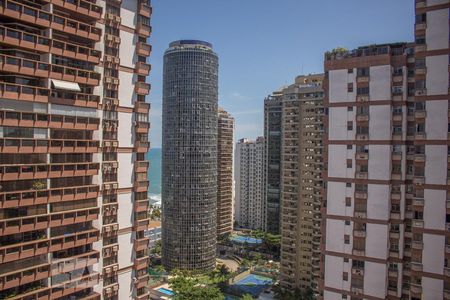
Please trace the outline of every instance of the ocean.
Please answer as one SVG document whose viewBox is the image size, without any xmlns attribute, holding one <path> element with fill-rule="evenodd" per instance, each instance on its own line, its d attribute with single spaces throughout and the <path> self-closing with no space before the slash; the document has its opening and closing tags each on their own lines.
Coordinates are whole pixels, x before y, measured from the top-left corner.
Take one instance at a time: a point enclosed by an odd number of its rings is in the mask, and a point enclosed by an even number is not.
<svg viewBox="0 0 450 300">
<path fill-rule="evenodd" d="M 160 205 L 161 201 L 161 148 L 153 148 L 146 154 L 146 158 L 150 163 L 148 174 L 148 178 L 150 182 L 149 192 L 150 204 Z"/>
</svg>

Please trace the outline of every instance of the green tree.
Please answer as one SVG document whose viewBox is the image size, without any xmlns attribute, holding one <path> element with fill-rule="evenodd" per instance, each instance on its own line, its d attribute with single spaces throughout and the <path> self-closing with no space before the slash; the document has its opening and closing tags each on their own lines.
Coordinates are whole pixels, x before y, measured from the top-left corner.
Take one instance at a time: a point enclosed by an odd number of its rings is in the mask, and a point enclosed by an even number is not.
<svg viewBox="0 0 450 300">
<path fill-rule="evenodd" d="M 239 299 L 242 300 L 253 300 L 254 298 L 249 294 L 245 294 Z"/>
<path fill-rule="evenodd" d="M 162 249 L 162 242 L 163 241 L 160 240 L 156 241 L 156 242 L 154 246 L 151 250 L 152 255 L 153 254 L 156 254 L 161 255 Z"/>
<path fill-rule="evenodd" d="M 169 281 L 169 285 L 174 293 L 173 300 L 223 300 L 224 296 L 216 284 L 212 284 L 208 276 L 196 275 L 186 271 L 175 271 L 173 277 Z"/>
</svg>

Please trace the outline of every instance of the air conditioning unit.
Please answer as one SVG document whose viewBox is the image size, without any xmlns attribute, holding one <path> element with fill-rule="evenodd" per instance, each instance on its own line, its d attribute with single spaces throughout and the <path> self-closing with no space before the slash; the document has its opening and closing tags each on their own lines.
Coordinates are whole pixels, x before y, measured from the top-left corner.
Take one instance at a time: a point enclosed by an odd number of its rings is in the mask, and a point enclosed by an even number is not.
<svg viewBox="0 0 450 300">
<path fill-rule="evenodd" d="M 113 57 L 114 63 L 119 64 L 120 62 L 120 58 L 116 57 Z"/>
<path fill-rule="evenodd" d="M 105 83 L 111 83 L 112 81 L 111 77 L 105 77 Z"/>
<path fill-rule="evenodd" d="M 110 248 L 106 248 L 105 250 L 104 248 L 104 254 L 105 256 L 109 256 L 111 253 L 111 249 Z"/>
<path fill-rule="evenodd" d="M 118 250 L 118 246 L 116 245 L 117 246 L 113 246 L 112 249 L 113 252 L 117 252 Z"/>
<path fill-rule="evenodd" d="M 113 20 L 115 16 L 113 14 L 107 13 L 105 17 L 106 17 L 107 20 Z"/>
<path fill-rule="evenodd" d="M 118 225 L 116 224 L 114 225 L 113 226 L 113 230 L 118 230 Z"/>
<path fill-rule="evenodd" d="M 118 162 L 113 162 L 112 164 L 114 168 L 118 168 Z"/>
<path fill-rule="evenodd" d="M 113 271 L 116 272 L 118 271 L 118 266 L 116 265 L 114 266 L 113 267 Z"/>
<path fill-rule="evenodd" d="M 114 42 L 116 43 L 120 43 L 121 39 L 120 41 L 120 37 L 114 37 Z"/>
<path fill-rule="evenodd" d="M 119 23 L 121 22 L 121 17 L 119 16 L 113 16 L 115 17 L 115 21 Z"/>
<path fill-rule="evenodd" d="M 118 188 L 118 184 L 116 183 L 114 183 L 113 186 L 114 189 L 117 189 Z"/>
<path fill-rule="evenodd" d="M 117 141 L 113 141 L 112 143 L 113 147 L 118 147 L 118 142 Z"/>
<path fill-rule="evenodd" d="M 113 80 L 113 84 L 117 85 L 118 83 L 119 85 L 119 79 L 114 78 Z"/>
<path fill-rule="evenodd" d="M 105 141 L 104 143 L 106 147 L 110 147 L 111 145 L 112 144 L 108 141 Z"/>
<path fill-rule="evenodd" d="M 104 188 L 105 190 L 109 190 L 111 187 L 111 185 L 109 184 L 104 184 Z"/>
<path fill-rule="evenodd" d="M 108 165 L 107 168 L 108 171 L 111 171 L 112 170 L 112 166 L 110 165 Z"/>
<path fill-rule="evenodd" d="M 106 34 L 105 37 L 107 41 L 113 41 L 114 37 L 112 35 L 108 34 Z"/>
</svg>

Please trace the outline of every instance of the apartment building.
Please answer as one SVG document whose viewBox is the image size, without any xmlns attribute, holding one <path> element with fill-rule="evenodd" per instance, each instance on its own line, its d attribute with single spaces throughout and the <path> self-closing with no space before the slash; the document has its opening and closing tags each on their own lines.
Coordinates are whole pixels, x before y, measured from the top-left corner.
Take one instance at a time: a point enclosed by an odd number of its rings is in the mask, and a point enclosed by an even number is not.
<svg viewBox="0 0 450 300">
<path fill-rule="evenodd" d="M 407 205 L 412 204 L 412 220 L 407 222 L 407 226 L 411 226 L 412 235 L 411 240 L 405 240 L 404 245 L 410 243 L 411 261 L 410 265 L 409 292 L 411 299 L 450 299 L 450 153 L 449 66 L 449 21 L 450 0 L 419 1 L 415 0 L 415 21 L 415 95 L 414 99 L 415 109 L 414 117 L 416 130 L 414 138 L 414 157 L 411 161 L 414 172 L 412 186 L 413 196 L 412 200 L 406 199 Z M 407 290 L 402 292 L 406 299 Z M 406 287 L 408 282 L 402 282 Z"/>
<path fill-rule="evenodd" d="M 123 1 L 5 0 L 0 2 L 0 217 L 0 298 L 29 299 L 147 299 L 147 251 L 148 239 L 143 237 L 149 223 L 147 213 L 147 166 L 144 156 L 148 149 L 149 105 L 145 100 L 150 88 L 145 79 L 151 68 L 145 61 L 152 49 L 146 42 L 152 30 L 149 24 L 152 9 L 148 1 Z"/>
<path fill-rule="evenodd" d="M 324 157 L 327 163 L 324 211 L 326 216 L 324 246 L 324 299 L 334 299 L 360 297 L 374 299 L 399 299 L 409 287 L 411 272 L 411 221 L 413 217 L 412 196 L 413 190 L 412 180 L 414 165 L 411 169 L 408 162 L 414 155 L 415 122 L 414 115 L 414 66 L 413 45 L 400 43 L 362 47 L 351 51 L 336 51 L 325 54 L 326 94 L 325 106 L 328 111 L 326 131 L 328 135 L 326 139 L 327 153 Z"/>
<path fill-rule="evenodd" d="M 211 43 L 197 40 L 182 40 L 171 42 L 164 55 L 163 87 L 162 146 L 162 258 L 165 269 L 209 270 L 215 267 L 217 232 L 217 213 L 218 133 L 218 58 Z"/>
<path fill-rule="evenodd" d="M 217 236 L 231 233 L 233 229 L 233 149 L 234 118 L 227 112 L 223 109 L 219 107 L 218 114 L 218 141 L 217 182 Z"/>
<path fill-rule="evenodd" d="M 295 83 L 282 90 L 282 113 L 281 134 L 282 138 L 281 159 L 281 252 L 280 283 L 281 287 L 288 290 L 299 289 L 304 291 L 311 290 L 318 294 L 318 282 L 320 278 L 321 242 L 321 212 L 322 196 L 321 192 L 323 184 L 322 179 L 323 163 L 322 156 L 323 116 L 324 112 L 323 103 L 323 74 L 296 76 Z"/>
<path fill-rule="evenodd" d="M 259 137 L 254 141 L 245 138 L 240 140 L 236 145 L 235 152 L 235 220 L 239 226 L 250 229 L 264 229 L 264 212 L 265 208 L 264 193 L 264 137 Z"/>
<path fill-rule="evenodd" d="M 281 91 L 277 91 L 265 98 L 264 103 L 264 137 L 265 143 L 264 156 L 264 185 L 265 219 L 264 221 L 265 231 L 274 234 L 280 234 L 280 201 L 281 159 L 281 143 L 282 105 L 282 95 Z"/>
</svg>

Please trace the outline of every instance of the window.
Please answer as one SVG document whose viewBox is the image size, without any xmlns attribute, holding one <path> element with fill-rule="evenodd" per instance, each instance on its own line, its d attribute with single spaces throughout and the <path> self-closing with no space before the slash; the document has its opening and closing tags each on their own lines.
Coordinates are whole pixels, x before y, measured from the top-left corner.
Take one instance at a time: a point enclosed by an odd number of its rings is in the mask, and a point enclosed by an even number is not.
<svg viewBox="0 0 450 300">
<path fill-rule="evenodd" d="M 352 223 L 348 220 L 345 220 L 345 225 L 348 226 Z"/>
<path fill-rule="evenodd" d="M 350 235 L 344 235 L 344 243 L 346 244 L 350 244 Z"/>
<path fill-rule="evenodd" d="M 426 13 L 421 13 L 423 14 L 417 14 L 415 19 L 415 23 L 417 24 L 426 23 Z"/>
<path fill-rule="evenodd" d="M 352 121 L 348 121 L 347 124 L 347 130 L 353 130 L 353 122 Z"/>
<path fill-rule="evenodd" d="M 351 145 L 347 145 L 347 150 L 352 150 L 353 146 L 354 145 L 349 144 Z"/>
<path fill-rule="evenodd" d="M 351 188 L 352 187 L 352 183 L 347 182 L 346 184 L 346 188 L 347 187 Z"/>
<path fill-rule="evenodd" d="M 393 71 L 393 75 L 395 76 L 399 76 L 403 75 L 403 68 L 401 67 L 394 67 Z"/>
<path fill-rule="evenodd" d="M 348 281 L 348 272 L 343 272 L 343 279 L 344 281 Z"/>
<path fill-rule="evenodd" d="M 352 168 L 352 159 L 347 159 L 346 164 L 347 164 L 347 168 Z"/>
<path fill-rule="evenodd" d="M 396 106 L 394 107 L 393 108 L 393 114 L 396 115 L 402 115 L 402 107 L 400 106 Z"/>
<path fill-rule="evenodd" d="M 368 87 L 363 87 L 357 88 L 357 95 L 369 95 L 369 87 L 367 86 Z"/>
<path fill-rule="evenodd" d="M 358 68 L 357 71 L 357 75 L 358 77 L 362 77 L 369 76 L 370 70 L 367 66 L 366 68 Z"/>
<path fill-rule="evenodd" d="M 346 196 L 345 201 L 347 207 L 351 206 L 351 198 L 350 197 L 347 197 Z"/>
<path fill-rule="evenodd" d="M 348 83 L 348 87 L 347 88 L 349 93 L 353 92 L 353 83 Z"/>
<path fill-rule="evenodd" d="M 353 73 L 353 68 L 349 68 L 348 71 L 349 74 Z"/>
<path fill-rule="evenodd" d="M 416 36 L 416 40 L 415 41 L 417 45 L 422 45 L 426 44 L 426 40 L 425 36 Z"/>
<path fill-rule="evenodd" d="M 348 106 L 347 109 L 349 111 L 353 111 L 353 106 Z"/>
<path fill-rule="evenodd" d="M 345 257 L 344 257 L 343 261 L 347 263 L 349 262 L 349 258 Z"/>
</svg>

